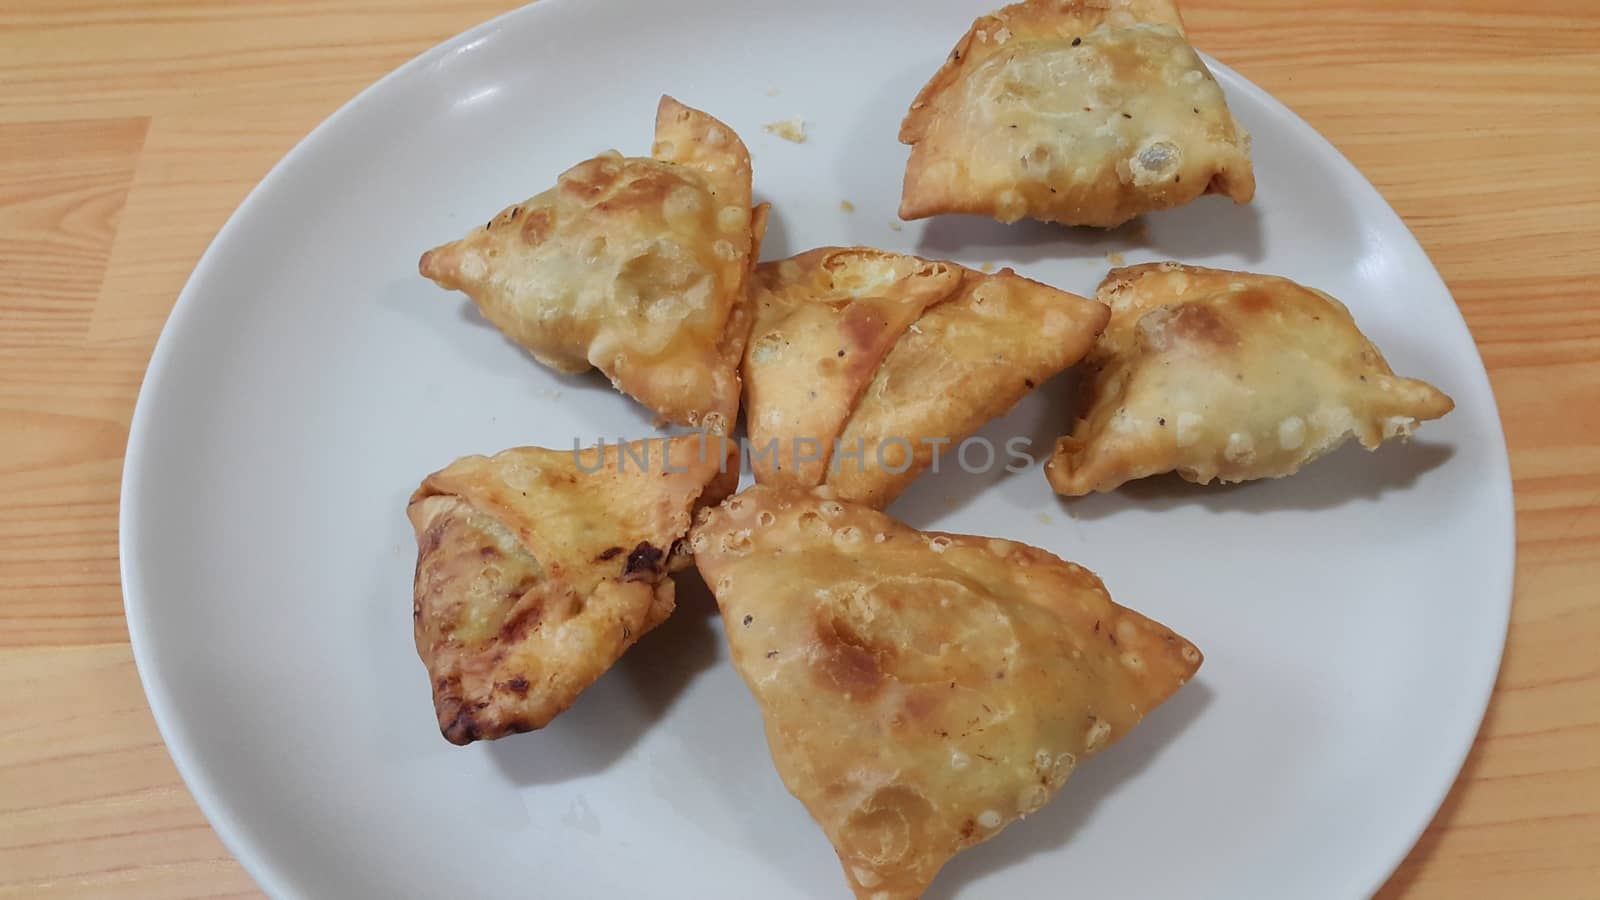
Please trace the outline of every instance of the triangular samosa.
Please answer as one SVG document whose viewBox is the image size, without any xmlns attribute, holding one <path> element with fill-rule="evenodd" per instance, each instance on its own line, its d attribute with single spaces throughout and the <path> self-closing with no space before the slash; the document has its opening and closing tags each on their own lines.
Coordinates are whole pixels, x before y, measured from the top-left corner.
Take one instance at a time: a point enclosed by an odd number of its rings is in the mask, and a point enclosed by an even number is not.
<svg viewBox="0 0 1600 900">
<path fill-rule="evenodd" d="M 953 458 L 960 442 L 1009 409 L 1028 392 L 1078 360 L 1092 345 L 1110 312 L 1102 304 L 1020 277 L 1008 268 L 991 275 L 957 265 L 863 248 L 821 248 L 787 260 L 760 264 L 752 296 L 757 318 L 744 359 L 745 404 L 752 467 L 760 483 L 794 487 L 832 486 L 842 499 L 884 507 L 933 464 L 936 452 Z"/>
<path fill-rule="evenodd" d="M 1074 225 L 1113 227 L 1144 213 L 1185 204 L 1203 194 L 1222 194 L 1241 204 L 1252 200 L 1255 186 L 1247 133 L 1229 113 L 1223 92 L 1187 40 L 1176 5 L 1168 0 L 1025 0 L 978 19 L 912 104 L 899 137 L 913 148 L 907 166 L 900 215 L 908 220 L 949 213 L 985 214 L 1006 223 L 1028 218 Z"/>
<path fill-rule="evenodd" d="M 739 476 L 736 447 L 724 438 L 700 435 L 566 451 L 529 447 L 510 449 L 491 457 L 467 456 L 424 479 L 406 509 L 418 542 L 414 603 L 416 647 L 429 672 L 440 730 L 451 743 L 462 744 L 540 728 L 565 709 L 643 634 L 664 621 L 674 608 L 674 587 L 667 572 L 688 565 L 682 543 L 697 507 L 716 503 L 734 490 Z"/>
<path fill-rule="evenodd" d="M 1354 437 L 1369 450 L 1392 438 L 1409 436 L 1421 421 L 1440 418 L 1454 408 L 1452 399 L 1424 381 L 1396 376 L 1376 346 L 1360 331 L 1347 308 L 1333 297 L 1284 278 L 1156 262 L 1111 271 L 1096 295 L 1113 309 L 1110 323 L 1087 359 L 1075 428 L 1059 441 L 1045 471 L 1055 491 L 1068 497 L 1112 490 L 1128 481 L 1170 471 L 1199 484 L 1288 476 Z"/>
<path fill-rule="evenodd" d="M 1195 646 L 1158 623 L 1116 604 L 1094 573 L 1035 548 L 1000 539 L 920 532 L 868 508 L 812 492 L 756 486 L 703 513 L 690 538 L 696 563 L 720 607 L 735 666 L 760 705 L 771 755 L 781 778 L 827 834 L 860 900 L 909 900 L 920 896 L 949 858 L 1045 805 L 1083 760 L 1116 742 L 1195 674 L 1202 658 Z"/>
<path fill-rule="evenodd" d="M 598 367 L 616 387 L 670 422 L 730 433 L 741 397 L 737 368 L 750 318 L 741 312 L 765 223 L 765 213 L 751 209 L 751 163 L 746 147 L 730 128 L 708 115 L 664 96 L 660 102 L 652 158 L 624 157 L 614 151 L 576 165 L 559 177 L 556 187 L 505 210 L 465 238 L 427 252 L 419 263 L 421 273 L 441 286 L 467 293 L 487 319 L 546 366 L 570 374 Z"/>
</svg>

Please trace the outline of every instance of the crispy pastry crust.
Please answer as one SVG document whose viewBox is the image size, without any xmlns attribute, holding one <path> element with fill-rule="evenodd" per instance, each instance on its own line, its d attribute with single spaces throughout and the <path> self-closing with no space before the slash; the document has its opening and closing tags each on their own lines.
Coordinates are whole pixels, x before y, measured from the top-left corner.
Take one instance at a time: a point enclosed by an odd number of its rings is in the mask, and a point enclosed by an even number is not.
<svg viewBox="0 0 1600 900">
<path fill-rule="evenodd" d="M 1112 227 L 1146 212 L 1182 205 L 1205 193 L 1223 194 L 1242 204 L 1255 194 L 1248 135 L 1231 116 L 1220 88 L 1188 43 L 1177 8 L 1168 0 L 1025 0 L 978 19 L 916 99 L 902 125 L 900 140 L 913 146 L 906 173 L 900 216 L 908 220 L 948 213 L 974 213 L 1010 222 L 1026 217 L 1072 225 Z"/>
<path fill-rule="evenodd" d="M 416 647 L 429 672 L 440 730 L 451 743 L 462 744 L 540 728 L 565 709 L 641 636 L 664 620 L 675 606 L 668 570 L 688 562 L 677 550 L 696 506 L 716 503 L 737 488 L 737 448 L 719 438 L 686 437 L 641 441 L 582 452 L 527 447 L 507 450 L 492 457 L 468 456 L 425 478 L 406 509 L 419 544 L 413 604 Z"/>
<path fill-rule="evenodd" d="M 691 539 L 697 565 L 717 598 L 736 667 L 762 709 L 770 751 L 781 778 L 827 834 L 860 900 L 906 900 L 920 896 L 948 859 L 1046 804 L 1082 760 L 1117 741 L 1196 673 L 1202 658 L 1195 646 L 1158 623 L 1114 603 L 1094 573 L 1032 547 L 998 539 L 920 532 L 870 509 L 814 492 L 756 486 L 701 514 Z"/>
<path fill-rule="evenodd" d="M 445 288 L 466 292 L 489 321 L 547 366 L 566 373 L 598 368 L 618 387 L 669 422 L 726 431 L 732 427 L 740 394 L 737 366 L 749 318 L 741 312 L 765 223 L 765 211 L 751 211 L 751 160 L 739 136 L 717 119 L 663 96 L 659 109 L 652 158 L 624 157 L 614 152 L 580 163 L 561 175 L 554 188 L 505 210 L 461 240 L 430 250 L 419 261 L 420 273 Z"/>
<path fill-rule="evenodd" d="M 776 455 L 752 460 L 757 477 L 765 483 L 808 487 L 822 483 L 827 473 L 828 455 L 820 452 L 815 460 L 796 462 L 796 438 L 813 438 L 820 447 L 832 447 L 873 375 L 905 331 L 931 305 L 947 299 L 961 286 L 964 270 L 958 266 L 865 248 L 820 248 L 783 261 L 758 266 L 752 296 L 756 314 L 752 332 L 755 343 L 744 362 L 748 435 L 758 448 L 775 441 Z"/>
<path fill-rule="evenodd" d="M 1452 399 L 1424 381 L 1395 376 L 1379 350 L 1364 336 L 1343 304 L 1329 295 L 1278 277 L 1161 263 L 1112 270 L 1098 290 L 1098 298 L 1112 307 L 1112 320 L 1086 360 L 1088 372 L 1080 383 L 1080 416 L 1071 434 L 1060 439 L 1045 471 L 1056 492 L 1070 496 L 1112 490 L 1130 480 L 1172 471 L 1193 482 L 1236 481 L 1286 476 L 1344 443 L 1352 435 L 1369 450 L 1392 438 L 1409 436 L 1420 422 L 1441 417 L 1454 408 Z"/>
<path fill-rule="evenodd" d="M 956 265 L 859 247 L 819 249 L 758 267 L 753 294 L 755 321 L 743 368 L 747 425 L 754 449 L 751 461 L 758 482 L 793 487 L 832 486 L 842 499 L 884 507 L 930 466 L 936 449 L 954 453 L 954 446 L 1087 352 L 1110 314 L 1104 305 L 1022 278 L 1009 269 L 990 275 Z M 816 447 L 815 459 L 796 459 Z"/>
</svg>

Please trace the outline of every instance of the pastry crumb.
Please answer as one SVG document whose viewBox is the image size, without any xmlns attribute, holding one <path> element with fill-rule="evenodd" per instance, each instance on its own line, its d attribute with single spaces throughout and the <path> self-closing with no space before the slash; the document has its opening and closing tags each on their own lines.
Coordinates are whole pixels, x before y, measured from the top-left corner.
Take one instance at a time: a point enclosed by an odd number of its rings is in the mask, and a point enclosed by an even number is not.
<svg viewBox="0 0 1600 900">
<path fill-rule="evenodd" d="M 785 140 L 795 143 L 805 143 L 807 139 L 806 132 L 806 125 L 803 119 L 798 116 L 790 119 L 769 123 L 763 126 L 763 130 Z"/>
<path fill-rule="evenodd" d="M 892 220 L 888 223 L 890 229 L 897 232 L 902 230 L 902 224 L 898 221 Z"/>
<path fill-rule="evenodd" d="M 1053 523 L 1054 521 L 1048 513 L 1041 512 L 1037 514 L 1037 518 L 1040 523 L 1048 525 Z"/>
<path fill-rule="evenodd" d="M 984 262 L 977 268 L 985 274 L 993 273 L 996 268 L 996 264 L 992 262 Z"/>
<path fill-rule="evenodd" d="M 1106 258 L 1113 266 L 1123 266 L 1127 262 L 1122 252 L 1112 251 L 1106 254 Z"/>
<path fill-rule="evenodd" d="M 852 213 L 856 210 L 854 204 L 847 200 L 841 200 L 840 205 L 841 210 L 846 213 Z"/>
<path fill-rule="evenodd" d="M 766 92 L 767 96 L 772 97 L 777 97 L 780 93 L 779 89 L 775 87 L 769 87 Z"/>
</svg>

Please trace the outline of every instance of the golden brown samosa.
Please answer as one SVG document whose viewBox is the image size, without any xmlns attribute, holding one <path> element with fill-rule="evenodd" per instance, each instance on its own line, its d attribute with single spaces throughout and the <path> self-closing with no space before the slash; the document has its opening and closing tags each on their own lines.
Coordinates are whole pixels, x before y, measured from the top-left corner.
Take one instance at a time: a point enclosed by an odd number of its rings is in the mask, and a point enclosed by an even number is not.
<svg viewBox="0 0 1600 900">
<path fill-rule="evenodd" d="M 832 486 L 841 498 L 882 508 L 931 465 L 935 451 L 953 454 L 955 445 L 1010 408 L 1030 390 L 1078 360 L 1090 348 L 1109 315 L 1105 305 L 1022 278 L 1009 269 L 990 275 L 957 265 L 859 247 L 817 249 L 786 260 L 759 265 L 752 294 L 755 320 L 742 367 L 752 467 L 759 482 L 793 487 Z"/>
<path fill-rule="evenodd" d="M 1113 489 L 1130 480 L 1175 471 L 1186 480 L 1203 484 L 1288 476 L 1355 436 L 1369 451 L 1390 438 L 1409 436 L 1421 421 L 1437 419 L 1453 409 L 1453 400 L 1427 382 L 1396 376 L 1376 347 L 1362 334 L 1346 307 L 1333 297 L 1283 278 L 1161 262 L 1112 270 L 1096 295 L 1112 309 L 1111 321 L 1087 359 L 1081 390 L 1079 419 L 1069 435 L 1060 439 L 1045 472 L 1059 494 L 1074 496 Z"/>
<path fill-rule="evenodd" d="M 462 744 L 540 728 L 566 708 L 642 635 L 662 622 L 674 609 L 674 587 L 667 572 L 688 565 L 682 545 L 696 507 L 716 503 L 736 489 L 739 457 L 731 441 L 701 435 L 566 451 L 529 447 L 510 449 L 491 457 L 468 456 L 425 478 L 406 509 L 418 543 L 414 604 L 416 647 L 429 672 L 440 730 L 451 743 Z"/>
<path fill-rule="evenodd" d="M 948 859 L 1045 805 L 1081 761 L 1118 741 L 1197 672 L 1202 654 L 1166 627 L 1113 602 L 1099 579 L 1087 570 L 1032 547 L 999 539 L 920 532 L 866 507 L 833 499 L 825 487 L 811 492 L 756 486 L 703 513 L 690 538 L 697 566 L 717 597 L 736 668 L 761 707 L 770 751 L 782 780 L 828 835 L 855 895 L 862 900 L 909 900 L 920 896 Z"/>
<path fill-rule="evenodd" d="M 1219 86 L 1188 42 L 1176 5 L 1168 0 L 1025 0 L 978 19 L 911 105 L 899 138 L 913 147 L 906 171 L 900 216 L 909 220 L 947 213 L 980 213 L 1010 223 L 1026 217 L 1072 225 L 1112 227 L 1147 212 L 1182 205 L 1203 194 L 1222 194 L 1241 204 L 1251 201 L 1255 187 L 1247 132 L 1233 119 Z"/>
<path fill-rule="evenodd" d="M 559 177 L 556 187 L 505 210 L 466 237 L 423 254 L 419 271 L 442 287 L 466 292 L 488 320 L 547 367 L 570 374 L 597 367 L 620 389 L 669 422 L 729 432 L 741 397 L 737 368 L 749 324 L 744 309 L 748 283 L 765 226 L 765 209 L 751 210 L 751 160 L 740 137 L 717 119 L 663 96 L 659 107 L 652 158 L 624 157 L 614 151 L 576 165 Z"/>
</svg>

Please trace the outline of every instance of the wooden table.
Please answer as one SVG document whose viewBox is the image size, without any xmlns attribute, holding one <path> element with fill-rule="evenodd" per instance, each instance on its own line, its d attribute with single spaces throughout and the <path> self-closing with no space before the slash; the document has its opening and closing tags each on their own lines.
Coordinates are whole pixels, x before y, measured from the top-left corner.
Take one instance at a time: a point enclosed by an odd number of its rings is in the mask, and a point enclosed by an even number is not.
<svg viewBox="0 0 1600 900">
<path fill-rule="evenodd" d="M 284 152 L 348 97 L 414 54 L 515 4 L 456 0 L 10 0 L 0 5 L 0 793 L 0 895 L 203 896 L 256 892 L 206 823 L 173 769 L 144 701 L 127 644 L 117 570 L 117 513 L 122 454 L 140 377 L 167 312 L 201 252 L 242 197 Z M 1600 2 L 1565 0 L 1191 0 L 1186 15 L 1196 42 L 1287 103 L 1339 146 L 1401 212 L 1441 269 L 1477 338 L 1502 408 L 1515 476 L 1519 562 L 1513 623 L 1496 696 L 1459 782 L 1383 897 L 1600 897 Z"/>
</svg>

